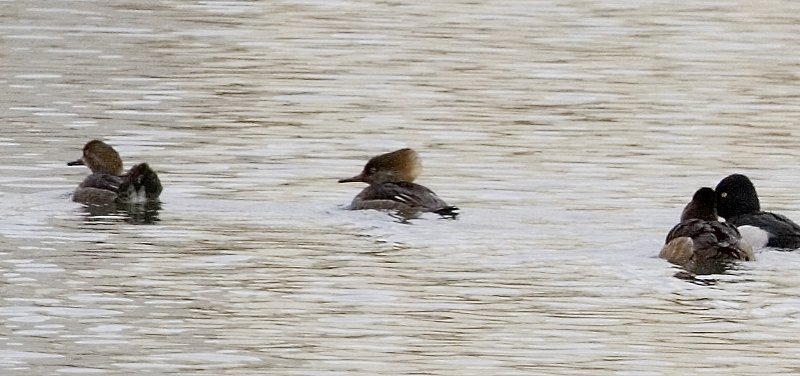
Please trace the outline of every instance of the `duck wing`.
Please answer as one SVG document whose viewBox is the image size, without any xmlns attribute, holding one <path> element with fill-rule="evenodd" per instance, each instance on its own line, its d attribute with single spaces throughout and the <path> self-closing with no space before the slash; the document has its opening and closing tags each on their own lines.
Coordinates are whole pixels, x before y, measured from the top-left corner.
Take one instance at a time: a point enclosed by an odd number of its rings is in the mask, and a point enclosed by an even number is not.
<svg viewBox="0 0 800 376">
<path fill-rule="evenodd" d="M 441 199 L 432 191 L 426 187 L 415 183 L 407 182 L 387 182 L 385 183 L 373 185 L 367 188 L 359 195 L 362 200 L 388 200 L 397 202 L 422 211 L 433 212 L 445 216 L 454 217 L 458 215 L 456 207 L 449 205 Z"/>
<path fill-rule="evenodd" d="M 87 176 L 79 186 L 79 188 L 93 188 L 115 192 L 117 192 L 121 183 L 122 183 L 122 178 L 114 175 L 101 173 L 94 173 Z"/>
<path fill-rule="evenodd" d="M 708 221 L 700 219 L 691 219 L 677 224 L 668 234 L 664 244 L 668 244 L 677 238 L 686 238 L 691 239 L 691 245 L 695 260 L 754 260 L 751 247 L 747 243 L 742 241 L 741 236 L 736 227 L 728 223 L 716 221 Z"/>
<path fill-rule="evenodd" d="M 800 248 L 800 226 L 787 217 L 779 214 L 768 212 L 757 212 L 742 215 L 731 218 L 728 222 L 738 227 L 747 225 L 757 227 L 765 231 L 769 234 L 768 247 L 791 249 Z"/>
</svg>

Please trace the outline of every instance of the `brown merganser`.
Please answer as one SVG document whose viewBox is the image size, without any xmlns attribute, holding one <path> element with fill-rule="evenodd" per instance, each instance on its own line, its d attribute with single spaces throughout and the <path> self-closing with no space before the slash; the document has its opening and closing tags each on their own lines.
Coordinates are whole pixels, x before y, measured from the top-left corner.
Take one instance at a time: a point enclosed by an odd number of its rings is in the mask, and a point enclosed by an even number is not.
<svg viewBox="0 0 800 376">
<path fill-rule="evenodd" d="M 420 159 L 417 153 L 409 147 L 373 157 L 369 160 L 360 174 L 349 178 L 339 180 L 339 183 L 352 182 L 362 182 L 370 184 L 354 198 L 349 209 L 356 210 L 371 209 L 396 211 L 406 218 L 414 217 L 421 212 L 434 212 L 444 217 L 454 219 L 458 214 L 458 208 L 449 205 L 441 199 L 431 190 L 413 182 L 421 172 L 422 168 Z"/>
</svg>

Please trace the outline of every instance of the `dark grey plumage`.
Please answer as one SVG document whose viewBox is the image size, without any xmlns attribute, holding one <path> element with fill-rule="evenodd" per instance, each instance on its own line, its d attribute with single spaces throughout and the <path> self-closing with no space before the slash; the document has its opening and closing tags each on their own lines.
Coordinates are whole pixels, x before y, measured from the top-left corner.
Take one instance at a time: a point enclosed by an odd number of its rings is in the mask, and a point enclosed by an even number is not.
<svg viewBox="0 0 800 376">
<path fill-rule="evenodd" d="M 761 211 L 759 199 L 755 187 L 747 176 L 739 174 L 732 174 L 720 181 L 715 190 L 717 199 L 716 206 L 720 216 L 725 218 L 726 222 L 738 227 L 745 226 L 757 227 L 767 233 L 768 238 L 766 246 L 775 248 L 790 249 L 800 248 L 800 226 L 784 215 Z"/>
</svg>

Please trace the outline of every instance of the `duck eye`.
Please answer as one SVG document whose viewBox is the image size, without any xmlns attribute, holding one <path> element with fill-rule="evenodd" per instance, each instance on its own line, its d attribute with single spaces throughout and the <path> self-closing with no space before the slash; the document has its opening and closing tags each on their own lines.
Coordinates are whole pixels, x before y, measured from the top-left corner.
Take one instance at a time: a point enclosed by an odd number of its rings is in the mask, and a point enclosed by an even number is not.
<svg viewBox="0 0 800 376">
<path fill-rule="evenodd" d="M 722 192 L 720 196 L 723 198 L 726 198 L 727 196 L 727 192 Z"/>
<path fill-rule="evenodd" d="M 371 167 L 368 172 L 370 173 L 368 174 L 373 174 L 377 172 L 377 168 L 373 167 Z"/>
</svg>

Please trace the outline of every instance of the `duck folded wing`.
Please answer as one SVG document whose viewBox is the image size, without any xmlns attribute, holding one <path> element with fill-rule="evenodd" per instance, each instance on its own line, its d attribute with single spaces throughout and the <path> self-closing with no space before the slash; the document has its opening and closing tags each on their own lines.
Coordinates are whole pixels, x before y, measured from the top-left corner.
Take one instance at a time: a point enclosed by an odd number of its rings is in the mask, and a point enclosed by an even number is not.
<svg viewBox="0 0 800 376">
<path fill-rule="evenodd" d="M 84 179 L 74 193 L 72 197 L 72 201 L 92 205 L 108 205 L 114 203 L 118 197 L 118 189 L 123 179 L 117 176 L 103 173 L 93 173 Z"/>
<path fill-rule="evenodd" d="M 94 188 L 106 190 L 116 192 L 121 184 L 123 179 L 117 176 L 101 173 L 96 173 L 88 176 L 82 182 L 79 187 L 82 188 Z"/>
<path fill-rule="evenodd" d="M 767 245 L 769 247 L 788 249 L 793 249 L 800 248 L 800 226 L 784 215 L 768 212 L 757 212 L 740 215 L 729 219 L 728 222 L 737 226 L 751 226 L 759 228 L 767 232 L 769 237 Z"/>
<path fill-rule="evenodd" d="M 666 239 L 664 249 L 669 251 L 662 251 L 662 257 L 669 258 L 663 255 L 676 251 L 672 251 L 678 243 L 684 248 L 690 248 L 691 252 L 687 249 L 682 249 L 681 254 L 686 253 L 686 256 L 680 258 L 687 258 L 689 253 L 694 254 L 691 259 L 718 260 L 742 260 L 749 261 L 755 259 L 750 245 L 742 241 L 741 236 L 736 228 L 728 223 L 715 221 L 709 221 L 698 219 L 692 219 L 680 223 L 671 230 Z M 684 242 L 673 242 L 677 239 L 684 239 Z"/>
<path fill-rule="evenodd" d="M 445 208 L 450 206 L 432 191 L 424 186 L 415 183 L 405 182 L 389 182 L 368 187 L 361 198 L 364 200 L 390 200 L 399 202 L 415 208 L 425 209 L 427 211 L 434 211 Z"/>
<path fill-rule="evenodd" d="M 673 239 L 680 237 L 685 237 L 696 238 L 702 235 L 714 235 L 715 241 L 722 242 L 731 242 L 735 243 L 741 237 L 737 229 L 728 223 L 715 221 L 708 221 L 700 219 L 691 219 L 677 224 L 668 234 L 665 243 L 669 242 Z"/>
</svg>

